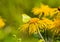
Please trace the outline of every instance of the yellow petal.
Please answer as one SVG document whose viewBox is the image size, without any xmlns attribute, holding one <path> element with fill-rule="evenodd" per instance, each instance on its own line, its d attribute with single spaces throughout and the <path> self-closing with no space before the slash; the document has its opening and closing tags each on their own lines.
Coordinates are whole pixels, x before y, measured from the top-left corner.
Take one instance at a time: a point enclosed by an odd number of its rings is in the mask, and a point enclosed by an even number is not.
<svg viewBox="0 0 60 42">
<path fill-rule="evenodd" d="M 4 21 L 0 16 L 0 28 L 4 27 L 5 25 Z"/>
</svg>

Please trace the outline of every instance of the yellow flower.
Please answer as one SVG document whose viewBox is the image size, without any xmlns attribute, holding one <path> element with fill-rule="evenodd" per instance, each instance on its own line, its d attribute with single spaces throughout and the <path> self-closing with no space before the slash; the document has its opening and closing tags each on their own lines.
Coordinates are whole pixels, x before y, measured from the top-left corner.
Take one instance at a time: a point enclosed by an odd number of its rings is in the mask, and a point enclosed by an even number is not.
<svg viewBox="0 0 60 42">
<path fill-rule="evenodd" d="M 53 23 L 54 22 L 50 20 L 45 18 L 41 20 L 38 18 L 31 18 L 29 22 L 23 25 L 22 25 L 21 29 L 24 33 L 25 31 L 29 32 L 29 34 L 37 33 L 40 32 L 40 29 L 45 29 L 43 28 L 48 29 L 52 29 L 54 27 Z"/>
<path fill-rule="evenodd" d="M 40 20 L 37 18 L 31 18 L 31 20 L 27 23 L 23 25 L 22 24 L 21 31 L 25 32 L 26 30 L 27 32 L 28 30 L 29 34 L 38 33 L 38 28 L 39 30 L 37 22 Z"/>
<path fill-rule="evenodd" d="M 57 8 L 52 8 L 47 5 L 41 4 L 41 5 L 38 9 L 38 7 L 33 8 L 32 12 L 36 15 L 40 14 L 41 16 L 41 13 L 44 13 L 44 16 L 52 15 L 51 16 L 58 12 Z"/>
<path fill-rule="evenodd" d="M 45 15 L 48 15 L 49 9 L 48 5 L 40 4 L 42 5 L 38 8 L 33 8 L 32 12 L 36 15 L 40 14 L 40 13 L 44 12 Z"/>
<path fill-rule="evenodd" d="M 51 29 L 54 27 L 55 27 L 54 22 L 46 18 L 44 18 L 38 22 L 40 28 Z"/>
<path fill-rule="evenodd" d="M 0 28 L 4 27 L 5 25 L 4 21 L 0 16 Z"/>
</svg>

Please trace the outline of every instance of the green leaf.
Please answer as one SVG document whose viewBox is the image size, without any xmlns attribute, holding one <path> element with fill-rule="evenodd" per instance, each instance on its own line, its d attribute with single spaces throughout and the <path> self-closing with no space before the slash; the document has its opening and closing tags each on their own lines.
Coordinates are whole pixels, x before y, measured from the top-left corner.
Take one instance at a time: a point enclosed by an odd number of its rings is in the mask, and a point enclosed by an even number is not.
<svg viewBox="0 0 60 42">
<path fill-rule="evenodd" d="M 3 30 L 0 30 L 0 40 L 4 39 L 6 35 L 5 34 Z"/>
</svg>

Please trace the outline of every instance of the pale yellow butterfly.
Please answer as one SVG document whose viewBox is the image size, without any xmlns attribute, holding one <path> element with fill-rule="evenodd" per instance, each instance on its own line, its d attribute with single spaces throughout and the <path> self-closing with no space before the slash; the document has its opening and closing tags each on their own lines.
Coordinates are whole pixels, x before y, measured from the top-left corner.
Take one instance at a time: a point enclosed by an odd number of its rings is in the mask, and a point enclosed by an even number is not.
<svg viewBox="0 0 60 42">
<path fill-rule="evenodd" d="M 27 23 L 30 19 L 31 17 L 26 14 L 22 14 L 22 19 L 23 23 Z"/>
</svg>

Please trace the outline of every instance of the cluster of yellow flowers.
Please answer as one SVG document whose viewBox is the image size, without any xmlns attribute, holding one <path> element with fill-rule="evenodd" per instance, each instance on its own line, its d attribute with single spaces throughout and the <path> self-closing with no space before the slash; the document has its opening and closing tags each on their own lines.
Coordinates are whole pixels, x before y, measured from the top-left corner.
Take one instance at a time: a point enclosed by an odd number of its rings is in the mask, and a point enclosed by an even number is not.
<svg viewBox="0 0 60 42">
<path fill-rule="evenodd" d="M 60 19 L 54 18 L 56 20 L 53 21 L 45 17 L 41 18 L 43 19 L 37 18 L 29 18 L 29 22 L 28 22 L 23 25 L 22 24 L 21 31 L 25 32 L 26 31 L 30 32 L 28 33 L 31 34 L 40 32 L 41 29 L 46 29 L 50 30 L 55 28 L 59 28 L 59 29 L 58 31 L 57 29 L 52 32 L 55 32 L 57 30 L 57 32 L 59 32 L 60 30 L 60 26 L 59 22 L 60 24 Z M 32 13 L 33 11 L 34 15 L 42 15 L 44 12 L 44 16 L 48 16 L 48 15 L 52 16 L 57 13 L 58 14 L 60 14 L 60 13 L 57 8 L 52 8 L 47 5 L 41 4 L 42 5 L 38 8 L 34 7 L 36 8 L 33 8 Z M 58 16 L 57 15 L 57 17 L 58 17 Z"/>
<path fill-rule="evenodd" d="M 58 12 L 57 8 L 52 8 L 47 5 L 41 4 L 39 8 L 36 8 L 38 7 L 33 8 L 32 13 L 33 11 L 34 15 L 41 15 L 43 12 L 45 17 L 46 16 L 48 15 L 52 16 L 57 12 Z"/>
<path fill-rule="evenodd" d="M 55 26 L 53 21 L 52 21 L 48 19 L 44 18 L 41 20 L 38 18 L 31 18 L 29 22 L 23 25 L 22 26 L 21 28 L 23 28 L 20 30 L 24 32 L 27 31 L 29 32 L 29 34 L 37 33 L 41 30 L 39 29 L 51 29 Z"/>
<path fill-rule="evenodd" d="M 4 27 L 5 25 L 3 18 L 0 17 L 0 28 Z"/>
</svg>

